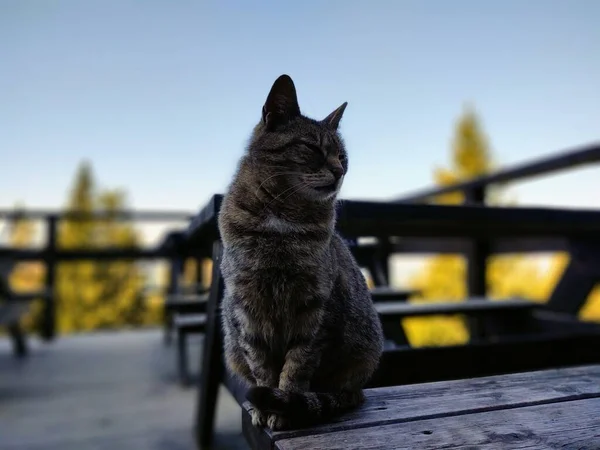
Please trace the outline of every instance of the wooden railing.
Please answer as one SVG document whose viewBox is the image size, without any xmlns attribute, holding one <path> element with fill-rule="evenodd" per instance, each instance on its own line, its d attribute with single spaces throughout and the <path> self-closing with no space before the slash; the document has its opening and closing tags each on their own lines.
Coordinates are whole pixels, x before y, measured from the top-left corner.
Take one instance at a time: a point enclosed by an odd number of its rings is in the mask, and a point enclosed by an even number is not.
<svg viewBox="0 0 600 450">
<path fill-rule="evenodd" d="M 487 258 L 495 253 L 542 252 L 569 251 L 571 242 L 563 237 L 539 235 L 523 238 L 497 239 L 493 241 L 476 239 L 469 241 L 452 240 L 412 239 L 406 242 L 391 237 L 385 244 L 391 252 L 430 253 L 460 253 L 466 256 L 468 263 L 467 285 L 469 297 L 486 296 L 486 282 Z M 486 205 L 487 191 L 491 187 L 519 181 L 587 165 L 600 163 L 600 143 L 593 143 L 578 148 L 561 151 L 549 156 L 527 162 L 463 182 L 447 186 L 429 188 L 402 196 L 394 200 L 397 203 L 427 203 L 444 194 L 460 192 L 464 194 L 465 204 Z"/>
<path fill-rule="evenodd" d="M 65 220 L 76 221 L 94 221 L 108 218 L 112 220 L 150 222 L 170 222 L 181 221 L 188 223 L 193 215 L 188 212 L 174 211 L 125 211 L 105 213 L 59 212 L 48 210 L 29 210 L 23 211 L 3 209 L 0 213 L 0 220 L 7 222 L 23 219 L 43 221 L 45 225 L 46 243 L 41 249 L 25 249 L 6 246 L 0 246 L 0 260 L 23 261 L 41 261 L 46 265 L 45 278 L 45 290 L 53 294 L 44 299 L 44 304 L 41 335 L 45 340 L 51 340 L 55 337 L 56 309 L 55 289 L 57 264 L 63 261 L 88 260 L 135 260 L 164 259 L 170 257 L 169 250 L 161 244 L 152 248 L 130 247 L 123 247 L 84 249 L 61 249 L 58 242 L 58 227 L 61 221 Z"/>
</svg>

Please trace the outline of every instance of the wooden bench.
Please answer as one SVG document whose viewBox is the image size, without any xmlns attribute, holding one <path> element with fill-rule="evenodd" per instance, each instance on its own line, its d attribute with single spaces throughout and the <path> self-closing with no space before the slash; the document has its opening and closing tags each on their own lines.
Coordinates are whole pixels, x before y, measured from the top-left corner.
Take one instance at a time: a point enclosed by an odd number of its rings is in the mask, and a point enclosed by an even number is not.
<svg viewBox="0 0 600 450">
<path fill-rule="evenodd" d="M 386 352 L 371 385 L 375 387 L 431 381 L 438 381 L 541 369 L 564 365 L 600 362 L 600 353 L 594 350 L 600 346 L 600 336 L 597 326 L 587 327 L 579 322 L 572 313 L 561 318 L 558 330 L 540 316 L 544 307 L 538 304 L 527 306 L 490 301 L 500 310 L 483 309 L 477 304 L 466 306 L 469 316 L 478 317 L 483 333 L 473 333 L 470 345 L 435 348 L 414 348 L 404 345 Z M 593 266 L 600 251 L 596 245 L 600 235 L 600 211 L 586 210 L 564 210 L 548 208 L 518 208 L 397 204 L 345 200 L 339 207 L 337 226 L 344 236 L 409 237 L 425 237 L 467 239 L 493 244 L 498 239 L 528 239 L 543 236 L 560 243 L 562 249 L 570 250 L 579 268 Z M 229 383 L 229 375 L 225 373 L 222 358 L 219 305 L 223 287 L 218 269 L 220 248 L 217 222 L 222 196 L 216 194 L 204 209 L 195 217 L 186 233 L 187 252 L 213 258 L 213 280 L 207 308 L 207 319 L 195 424 L 198 446 L 210 446 L 219 383 Z M 600 279 L 600 274 L 591 269 L 568 274 L 570 285 L 576 284 L 583 276 Z M 447 314 L 467 314 L 455 304 L 445 306 Z M 513 321 L 505 320 L 507 313 L 521 319 Z M 426 314 L 439 314 L 440 310 L 420 310 Z M 556 290 L 547 306 L 553 309 Z M 575 304 L 586 289 L 578 289 Z M 393 320 L 410 312 L 404 308 Z M 409 308 L 422 308 L 411 303 Z M 416 370 L 405 370 L 416 365 Z M 564 288 L 558 297 L 565 294 Z M 469 305 L 470 301 L 459 305 Z"/>
<path fill-rule="evenodd" d="M 176 313 L 173 318 L 173 324 L 177 334 L 177 362 L 179 379 L 181 384 L 185 386 L 189 384 L 190 380 L 188 358 L 188 337 L 192 334 L 203 334 L 206 329 L 206 323 L 207 319 L 206 314 L 182 314 Z"/>
<path fill-rule="evenodd" d="M 188 348 L 187 344 L 189 335 L 204 333 L 206 324 L 206 307 L 208 299 L 208 294 L 174 294 L 167 296 L 164 307 L 165 313 L 165 333 L 175 332 L 177 344 L 177 363 L 178 377 L 182 385 L 188 385 L 190 381 L 188 358 Z"/>
<path fill-rule="evenodd" d="M 599 449 L 600 442 L 600 364 L 454 381 L 379 388 L 366 390 L 366 402 L 358 409 L 337 418 L 329 423 L 308 428 L 275 432 L 268 429 L 253 427 L 249 413 L 252 405 L 246 401 L 243 406 L 242 423 L 244 435 L 252 450 L 341 449 L 405 449 L 474 448 L 506 449 L 513 448 L 541 449 L 558 448 Z"/>
</svg>

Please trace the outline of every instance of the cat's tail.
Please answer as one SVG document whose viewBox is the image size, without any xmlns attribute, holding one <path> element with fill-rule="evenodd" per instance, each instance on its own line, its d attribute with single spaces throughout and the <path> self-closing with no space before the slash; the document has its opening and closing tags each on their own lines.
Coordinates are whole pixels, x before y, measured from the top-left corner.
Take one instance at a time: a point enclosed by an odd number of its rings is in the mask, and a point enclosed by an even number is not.
<svg viewBox="0 0 600 450">
<path fill-rule="evenodd" d="M 264 413 L 282 415 L 295 424 L 308 424 L 331 417 L 352 409 L 362 404 L 365 398 L 362 390 L 331 392 L 322 393 L 318 392 L 288 392 L 280 389 L 261 386 L 250 388 L 247 394 L 247 398 L 256 408 Z"/>
</svg>

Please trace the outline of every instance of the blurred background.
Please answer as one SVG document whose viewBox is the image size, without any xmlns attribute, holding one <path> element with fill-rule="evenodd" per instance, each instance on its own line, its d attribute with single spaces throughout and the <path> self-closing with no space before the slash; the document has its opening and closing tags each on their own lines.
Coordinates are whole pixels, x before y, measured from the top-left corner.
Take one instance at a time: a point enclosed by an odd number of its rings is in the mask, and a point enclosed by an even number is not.
<svg viewBox="0 0 600 450">
<path fill-rule="evenodd" d="M 345 198 L 389 199 L 433 183 L 447 184 L 598 139 L 600 120 L 600 4 L 593 0 L 568 2 L 547 0 L 490 2 L 460 1 L 198 2 L 136 1 L 5 1 L 0 1 L 0 159 L 4 169 L 0 181 L 0 207 L 5 210 L 104 211 L 157 210 L 181 214 L 180 221 L 101 220 L 61 221 L 58 232 L 59 247 L 156 246 L 169 229 L 185 224 L 185 214 L 194 214 L 215 192 L 224 192 L 274 79 L 284 72 L 295 80 L 303 113 L 320 119 L 343 101 L 350 102 L 341 127 L 350 155 L 350 169 L 341 195 Z M 58 331 L 64 333 L 158 324 L 167 268 L 159 262 L 79 262 L 61 263 L 56 273 Z M 598 167 L 528 181 L 494 193 L 493 204 L 599 207 Z M 495 257 L 488 274 L 492 296 L 522 295 L 544 301 L 566 264 L 566 255 L 527 255 Z M 397 286 L 422 289 L 424 297 L 463 299 L 465 262 L 458 256 L 412 257 L 396 256 L 392 265 L 392 282 Z M 4 220 L 0 245 L 30 248 L 45 244 L 43 221 L 25 216 Z M 415 344 L 462 340 L 464 332 L 428 319 L 412 319 L 409 336 Z M 10 276 L 14 289 L 33 289 L 44 284 L 44 264 L 33 261 L 18 264 Z M 581 313 L 587 319 L 600 320 L 600 291 L 596 292 Z M 438 199 L 443 202 L 461 203 L 459 194 Z M 34 308 L 27 324 L 36 324 Z"/>
</svg>

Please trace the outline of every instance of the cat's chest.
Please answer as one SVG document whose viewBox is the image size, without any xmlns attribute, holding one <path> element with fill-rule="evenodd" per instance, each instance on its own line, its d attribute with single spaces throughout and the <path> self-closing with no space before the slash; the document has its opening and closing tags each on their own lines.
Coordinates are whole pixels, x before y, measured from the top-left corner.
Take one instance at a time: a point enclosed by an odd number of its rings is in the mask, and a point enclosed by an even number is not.
<svg viewBox="0 0 600 450">
<path fill-rule="evenodd" d="M 233 293 L 255 307 L 264 307 L 271 310 L 275 304 L 282 308 L 293 309 L 296 305 L 305 303 L 309 299 L 317 296 L 321 298 L 328 289 L 328 281 L 327 268 L 317 262 L 309 259 L 296 256 L 292 253 L 276 248 L 268 248 L 252 255 L 248 250 L 241 253 L 237 251 L 227 252 L 222 267 L 226 282 Z"/>
</svg>

